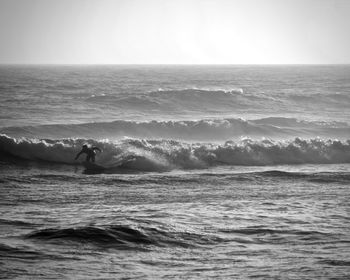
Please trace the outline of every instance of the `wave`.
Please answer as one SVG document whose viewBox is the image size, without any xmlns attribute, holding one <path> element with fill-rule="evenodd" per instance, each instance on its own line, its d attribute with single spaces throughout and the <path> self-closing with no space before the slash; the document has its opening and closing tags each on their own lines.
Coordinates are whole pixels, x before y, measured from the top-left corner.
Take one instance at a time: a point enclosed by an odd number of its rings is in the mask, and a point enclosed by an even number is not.
<svg viewBox="0 0 350 280">
<path fill-rule="evenodd" d="M 219 231 L 226 233 L 230 233 L 248 235 L 264 235 L 266 234 L 271 235 L 275 234 L 292 235 L 308 236 L 309 235 L 325 235 L 325 236 L 329 235 L 329 234 L 317 231 L 306 231 L 291 229 L 277 229 L 267 228 L 259 226 L 254 226 L 252 227 L 239 228 L 229 229 L 222 229 Z"/>
<path fill-rule="evenodd" d="M 320 260 L 322 261 L 318 261 L 319 264 L 331 266 L 350 266 L 350 261 L 346 260 L 341 260 L 325 259 Z"/>
<path fill-rule="evenodd" d="M 350 96 L 346 90 L 343 92 L 338 92 L 325 94 L 321 94 L 319 93 L 307 95 L 303 94 L 297 94 L 289 96 L 290 97 L 288 98 L 301 104 L 304 103 L 313 104 L 317 104 L 331 106 L 336 106 L 342 108 L 348 108 L 350 103 Z"/>
<path fill-rule="evenodd" d="M 184 104 L 186 107 L 197 106 L 201 103 L 214 102 L 211 106 L 223 105 L 222 101 L 225 101 L 234 106 L 239 102 L 243 103 L 250 101 L 261 101 L 265 100 L 270 102 L 286 100 L 290 100 L 302 103 L 303 102 L 314 102 L 323 104 L 328 102 L 335 103 L 350 103 L 350 98 L 346 91 L 340 91 L 325 93 L 317 93 L 301 94 L 294 91 L 290 92 L 287 90 L 275 94 L 271 93 L 268 95 L 257 89 L 255 91 L 247 90 L 240 88 L 201 87 L 190 87 L 186 88 L 170 88 L 166 89 L 160 88 L 155 91 L 150 91 L 142 94 L 140 93 L 136 96 L 128 96 L 109 94 L 92 95 L 86 100 L 95 103 L 108 103 L 112 105 L 119 106 L 118 102 L 123 102 L 123 105 L 129 105 L 137 104 L 142 106 L 144 102 L 148 102 L 167 105 L 174 108 L 178 104 Z"/>
<path fill-rule="evenodd" d="M 300 137 L 308 137 L 306 138 L 319 137 L 348 139 L 350 135 L 350 128 L 349 124 L 342 122 L 308 121 L 298 120 L 294 118 L 272 117 L 253 120 L 246 120 L 233 118 L 178 121 L 146 121 L 142 122 L 118 120 L 117 121 L 96 123 L 72 124 L 68 125 L 62 124 L 16 127 L 9 127 L 1 129 L 0 133 L 16 137 L 47 138 L 67 138 L 78 137 L 100 139 L 106 138 L 111 139 L 120 139 L 126 137 L 144 138 L 153 139 L 171 139 L 191 141 L 224 141 L 228 139 L 238 139 L 242 137 L 260 138 L 265 137 L 281 139 Z"/>
<path fill-rule="evenodd" d="M 37 224 L 27 222 L 19 220 L 14 220 L 4 219 L 0 218 L 0 225 L 10 225 L 26 227 L 32 227 L 34 225 L 36 226 Z"/>
<path fill-rule="evenodd" d="M 65 240 L 69 240 L 81 242 L 85 242 L 89 241 L 94 243 L 103 244 L 122 244 L 126 245 L 129 243 L 136 243 L 151 244 L 155 243 L 153 240 L 140 231 L 138 230 L 123 226 L 111 226 L 103 228 L 92 226 L 86 226 L 88 227 L 74 228 L 70 228 L 58 229 L 54 228 L 46 229 L 39 230 L 27 235 L 27 238 L 32 238 L 44 240 L 53 240 L 58 239 Z"/>
<path fill-rule="evenodd" d="M 142 176 L 128 176 L 127 178 L 118 176 L 102 176 L 96 179 L 95 183 L 98 185 L 117 185 L 121 187 L 127 187 L 137 185 L 169 185 L 174 186 L 186 184 L 201 186 L 210 185 L 215 186 L 225 184 L 230 185 L 234 182 L 243 182 L 255 184 L 260 184 L 263 180 L 266 184 L 269 181 L 273 182 L 280 181 L 289 181 L 294 183 L 298 182 L 313 182 L 321 184 L 327 184 L 331 183 L 345 185 L 349 185 L 350 181 L 350 172 L 337 171 L 319 172 L 288 172 L 279 170 L 259 171 L 254 172 L 249 168 L 240 167 L 240 172 L 224 169 L 206 170 L 199 170 L 184 174 L 182 172 L 180 177 L 178 173 L 156 173 L 150 174 L 146 177 Z M 71 167 L 58 175 L 56 170 L 62 170 L 56 165 L 54 170 L 57 174 L 31 174 L 25 177 L 25 184 L 37 184 L 39 180 L 43 184 L 55 182 L 59 184 L 63 181 L 68 181 L 72 183 L 81 183 L 81 178 L 76 176 Z M 6 224 L 16 225 L 24 227 L 28 227 L 39 224 L 27 224 L 25 222 L 0 219 L 0 224 Z M 105 171 L 95 173 L 108 173 L 115 174 L 136 173 L 131 170 L 112 168 Z M 14 182 L 18 176 L 4 175 L 4 182 Z M 31 202 L 29 199 L 24 198 L 19 201 L 22 203 Z M 7 205 L 14 205 L 11 202 L 3 201 Z M 46 169 L 47 165 L 43 164 L 42 168 Z M 329 170 L 328 166 L 323 167 Z M 71 175 L 61 175 L 66 173 Z M 90 173 L 85 171 L 83 173 Z"/>
<path fill-rule="evenodd" d="M 331 233 L 311 230 L 302 230 L 290 228 L 272 228 L 260 226 L 233 228 L 219 228 L 217 234 L 210 234 L 198 231 L 185 230 L 181 228 L 161 224 L 159 225 L 139 225 L 135 228 L 128 225 L 107 225 L 58 228 L 46 228 L 32 232 L 26 235 L 25 238 L 39 240 L 49 242 L 54 241 L 56 245 L 60 243 L 64 244 L 81 243 L 94 245 L 102 248 L 131 249 L 150 249 L 149 246 L 172 247 L 197 247 L 210 246 L 233 241 L 240 244 L 253 243 L 257 244 L 268 243 L 284 243 L 293 239 L 296 241 L 307 242 L 322 239 L 326 239 L 334 241 L 335 236 Z"/>
<path fill-rule="evenodd" d="M 243 95 L 243 89 L 229 89 L 231 90 L 215 89 L 183 88 L 185 89 L 161 89 L 137 95 L 138 96 L 127 96 L 110 94 L 96 95 L 89 97 L 86 101 L 99 104 L 107 104 L 111 106 L 120 107 L 124 109 L 142 109 L 169 110 L 201 110 L 204 108 L 209 108 L 209 110 L 230 109 L 245 105 L 243 101 L 251 95 L 246 95 L 241 101 L 239 96 Z"/>
<path fill-rule="evenodd" d="M 248 111 L 253 112 L 277 112 L 284 113 L 291 110 L 304 112 L 324 110 L 339 111 L 349 107 L 350 103 L 350 97 L 345 88 L 338 91 L 326 93 L 326 92 L 315 93 L 292 91 L 287 89 L 280 92 L 272 92 L 266 93 L 261 89 L 226 88 L 212 87 L 202 88 L 190 87 L 185 88 L 161 89 L 144 93 L 139 93 L 131 95 L 106 94 L 94 95 L 86 99 L 86 102 L 95 104 L 96 106 L 104 105 L 121 110 L 135 110 L 145 112 L 183 112 L 205 112 L 210 114 L 239 112 L 244 114 Z"/>
<path fill-rule="evenodd" d="M 344 141 L 335 140 L 307 139 L 294 138 L 294 140 L 284 141 L 263 140 L 257 141 L 246 139 L 237 142 L 233 141 L 228 141 L 222 144 L 208 143 L 190 143 L 168 140 L 127 139 L 118 141 L 78 139 L 64 139 L 60 140 L 16 138 L 12 138 L 6 135 L 0 135 L 0 154 L 5 154 L 22 159 L 33 161 L 39 161 L 68 164 L 75 164 L 74 157 L 80 150 L 82 145 L 86 143 L 100 147 L 104 151 L 97 155 L 97 162 L 110 170 L 119 169 L 125 169 L 139 171 L 164 171 L 176 169 L 201 169 L 221 165 L 234 165 L 257 166 L 288 164 L 303 164 L 308 163 L 317 164 L 350 163 L 350 140 Z"/>
<path fill-rule="evenodd" d="M 295 181 L 299 179 L 303 181 L 307 181 L 321 183 L 341 183 L 346 184 L 350 183 L 350 172 L 318 172 L 314 173 L 302 172 L 291 172 L 276 170 L 270 170 L 268 171 L 259 172 L 243 173 L 239 174 L 229 175 L 230 179 L 245 179 L 253 181 L 258 177 L 271 178 L 275 179 L 275 178 L 291 180 Z"/>
<path fill-rule="evenodd" d="M 193 232 L 177 230 L 173 228 L 171 229 L 167 228 L 166 230 L 155 226 L 149 227 L 138 227 L 137 229 L 124 225 L 103 225 L 99 226 L 89 226 L 61 228 L 49 228 L 38 230 L 26 235 L 26 238 L 48 241 L 56 241 L 67 242 L 71 241 L 81 243 L 88 243 L 103 247 L 113 247 L 129 249 L 145 249 L 144 245 L 163 246 L 194 247 L 198 245 L 208 245 L 221 240 L 219 237 L 205 235 Z"/>
<path fill-rule="evenodd" d="M 9 260 L 21 260 L 19 261 L 27 260 L 31 262 L 35 261 L 43 261 L 52 260 L 56 261 L 69 260 L 81 260 L 81 258 L 74 256 L 65 256 L 57 254 L 51 254 L 53 253 L 39 251 L 37 248 L 33 248 L 26 246 L 16 246 L 16 247 L 5 244 L 0 243 L 0 260 L 2 261 L 9 262 Z M 9 273 L 9 275 L 3 274 L 4 272 L 2 269 L 2 275 L 1 279 L 10 279 L 15 278 L 12 274 L 11 277 L 6 277 L 13 273 Z"/>
<path fill-rule="evenodd" d="M 8 245 L 0 243 L 0 259 L 6 259 L 7 262 L 10 259 L 25 259 L 29 260 L 40 259 L 47 259 L 47 255 L 24 247 L 20 248 L 16 247 L 12 247 Z"/>
</svg>

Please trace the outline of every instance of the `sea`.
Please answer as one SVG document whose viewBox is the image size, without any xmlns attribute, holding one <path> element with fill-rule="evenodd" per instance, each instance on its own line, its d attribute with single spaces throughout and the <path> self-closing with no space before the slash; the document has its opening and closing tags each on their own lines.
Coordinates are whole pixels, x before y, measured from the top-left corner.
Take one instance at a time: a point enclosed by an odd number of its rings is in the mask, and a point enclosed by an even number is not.
<svg viewBox="0 0 350 280">
<path fill-rule="evenodd" d="M 350 65 L 1 65 L 0 73 L 0 279 L 350 279 Z M 84 166 L 85 156 L 74 159 L 84 144 L 100 148 L 101 152 L 96 151 L 96 168 Z"/>
</svg>

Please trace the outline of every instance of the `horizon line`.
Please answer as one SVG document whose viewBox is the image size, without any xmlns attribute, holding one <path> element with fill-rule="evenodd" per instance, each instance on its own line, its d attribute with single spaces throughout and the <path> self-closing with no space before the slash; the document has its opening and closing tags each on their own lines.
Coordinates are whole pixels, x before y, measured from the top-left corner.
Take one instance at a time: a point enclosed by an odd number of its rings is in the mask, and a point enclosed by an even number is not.
<svg viewBox="0 0 350 280">
<path fill-rule="evenodd" d="M 350 63 L 0 63 L 1 66 L 330 66 L 334 65 L 335 66 L 339 65 L 341 66 L 350 65 Z"/>
</svg>

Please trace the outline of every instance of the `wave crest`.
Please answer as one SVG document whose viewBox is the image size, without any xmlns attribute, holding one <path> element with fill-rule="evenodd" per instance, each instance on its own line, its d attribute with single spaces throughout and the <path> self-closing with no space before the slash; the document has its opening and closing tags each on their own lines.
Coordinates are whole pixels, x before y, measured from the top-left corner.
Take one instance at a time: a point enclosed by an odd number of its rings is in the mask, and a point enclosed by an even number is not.
<svg viewBox="0 0 350 280">
<path fill-rule="evenodd" d="M 123 226 L 112 226 L 104 228 L 97 227 L 91 226 L 86 227 L 57 229 L 55 228 L 45 229 L 34 232 L 28 235 L 27 238 L 32 238 L 44 240 L 55 240 L 59 239 L 62 240 L 84 242 L 88 241 L 94 243 L 101 244 L 115 244 L 126 245 L 130 243 L 134 243 L 151 244 L 155 242 L 143 233 L 138 230 Z"/>
<path fill-rule="evenodd" d="M 48 140 L 30 139 L 18 139 L 9 137 L 5 135 L 0 135 L 0 153 L 5 154 L 33 161 L 43 161 L 70 164 L 74 164 L 74 157 L 84 143 L 98 146 L 104 151 L 97 156 L 97 162 L 110 169 L 117 168 L 144 171 L 163 171 L 175 169 L 197 169 L 220 165 L 267 165 L 312 163 L 317 164 L 344 163 L 350 163 L 350 140 L 345 141 L 314 139 L 302 139 L 298 138 L 288 141 L 280 141 L 266 140 L 255 141 L 247 139 L 238 142 L 228 141 L 223 144 L 205 143 L 190 143 L 168 140 L 127 139 L 115 142 L 106 140 L 102 141 L 83 139 Z"/>
<path fill-rule="evenodd" d="M 1 129 L 0 133 L 16 137 L 45 138 L 72 138 L 72 137 L 120 139 L 124 137 L 129 137 L 155 139 L 171 139 L 197 141 L 223 141 L 229 139 L 238 139 L 243 136 L 253 137 L 257 138 L 266 137 L 281 139 L 300 137 L 306 137 L 308 138 L 317 137 L 349 139 L 350 131 L 350 126 L 346 123 L 342 122 L 308 121 L 301 121 L 293 118 L 272 117 L 263 119 L 247 120 L 234 118 L 216 119 L 189 120 L 185 121 L 146 121 L 142 122 L 118 120 L 113 122 L 93 123 L 64 125 L 63 124 L 34 126 L 28 127 L 10 127 Z"/>
</svg>

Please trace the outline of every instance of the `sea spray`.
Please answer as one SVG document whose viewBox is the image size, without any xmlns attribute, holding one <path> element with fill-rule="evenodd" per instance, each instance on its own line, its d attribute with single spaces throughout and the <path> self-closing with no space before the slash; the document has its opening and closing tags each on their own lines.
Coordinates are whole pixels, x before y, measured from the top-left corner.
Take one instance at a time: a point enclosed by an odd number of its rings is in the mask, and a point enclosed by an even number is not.
<svg viewBox="0 0 350 280">
<path fill-rule="evenodd" d="M 98 163 L 109 167 L 117 167 L 133 169 L 141 171 L 162 171 L 174 169 L 195 169 L 221 165 L 267 165 L 312 163 L 316 164 L 337 163 L 350 163 L 350 141 L 314 139 L 306 139 L 296 138 L 290 141 L 277 141 L 265 139 L 257 141 L 248 138 L 240 141 L 227 141 L 221 144 L 213 143 L 192 143 L 169 140 L 128 139 L 116 141 L 84 139 L 68 139 L 54 140 L 17 138 L 12 138 L 6 135 L 0 135 L 0 153 L 33 161 L 43 161 L 68 164 L 74 164 L 74 156 L 80 149 L 83 144 L 88 143 L 99 147 L 104 151 L 97 156 Z"/>
</svg>

